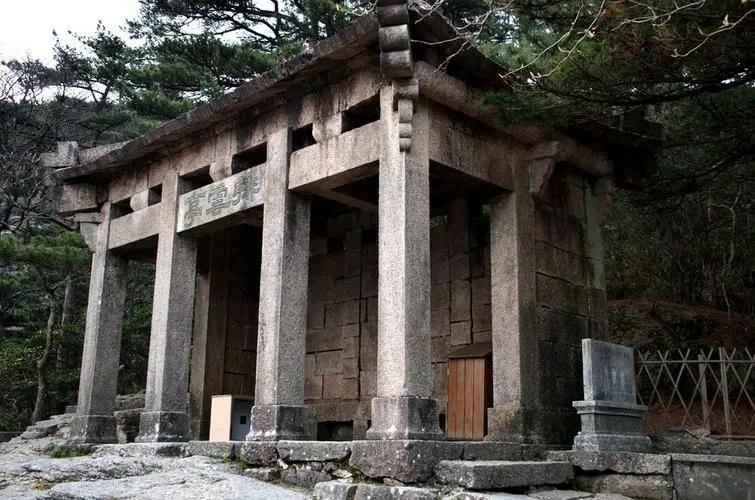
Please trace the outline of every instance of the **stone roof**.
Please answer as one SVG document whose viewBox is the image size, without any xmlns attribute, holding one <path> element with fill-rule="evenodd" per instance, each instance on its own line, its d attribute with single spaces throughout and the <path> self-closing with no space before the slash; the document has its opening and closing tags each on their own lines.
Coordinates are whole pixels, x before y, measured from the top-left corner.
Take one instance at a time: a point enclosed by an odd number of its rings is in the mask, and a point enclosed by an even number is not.
<svg viewBox="0 0 755 500">
<path fill-rule="evenodd" d="M 376 64 L 380 53 L 377 46 L 378 24 L 374 13 L 362 17 L 340 33 L 316 43 L 302 53 L 230 92 L 195 108 L 134 139 L 106 149 L 103 155 L 79 155 L 79 164 L 56 170 L 55 175 L 60 182 L 75 182 L 108 178 L 114 170 L 227 120 L 240 112 L 265 103 L 279 104 L 295 95 L 307 93 L 314 87 L 333 79 L 344 66 L 345 62 L 365 52 L 373 52 Z M 422 13 L 411 9 L 413 45 L 417 54 L 421 54 L 429 47 L 433 47 L 442 56 L 454 54 L 446 70 L 483 89 L 504 88 L 501 72 L 502 68 L 459 38 L 455 30 L 443 16 L 436 12 Z"/>
</svg>

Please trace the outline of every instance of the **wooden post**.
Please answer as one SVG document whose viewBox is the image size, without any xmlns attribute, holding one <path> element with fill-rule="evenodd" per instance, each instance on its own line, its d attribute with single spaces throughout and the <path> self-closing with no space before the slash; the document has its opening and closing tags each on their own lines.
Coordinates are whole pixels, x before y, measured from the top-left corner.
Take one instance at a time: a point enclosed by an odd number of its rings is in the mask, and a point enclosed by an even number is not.
<svg viewBox="0 0 755 500">
<path fill-rule="evenodd" d="M 721 385 L 723 404 L 724 409 L 725 427 L 726 435 L 731 437 L 731 428 L 730 413 L 729 400 L 727 376 L 727 367 L 725 361 L 725 349 L 720 347 L 718 348 L 721 366 Z"/>
<path fill-rule="evenodd" d="M 710 431 L 710 409 L 708 401 L 707 390 L 706 367 L 706 360 L 704 354 L 699 354 L 698 357 L 699 363 L 698 367 L 699 371 L 699 378 L 701 401 L 702 405 L 703 427 L 709 431 Z"/>
</svg>

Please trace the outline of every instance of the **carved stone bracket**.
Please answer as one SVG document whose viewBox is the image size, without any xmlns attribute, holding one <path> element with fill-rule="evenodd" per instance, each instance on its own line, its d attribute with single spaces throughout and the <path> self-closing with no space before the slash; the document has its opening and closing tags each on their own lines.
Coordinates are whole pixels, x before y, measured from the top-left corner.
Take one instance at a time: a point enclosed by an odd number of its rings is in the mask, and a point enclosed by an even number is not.
<svg viewBox="0 0 755 500">
<path fill-rule="evenodd" d="M 414 67 L 411 48 L 408 5 L 406 0 L 378 0 L 377 9 L 377 15 L 379 27 L 380 63 L 383 74 L 391 78 L 394 92 L 394 106 L 399 116 L 399 150 L 405 152 L 410 150 L 412 133 L 412 120 L 414 109 L 419 93 L 418 81 L 414 76 Z"/>
</svg>

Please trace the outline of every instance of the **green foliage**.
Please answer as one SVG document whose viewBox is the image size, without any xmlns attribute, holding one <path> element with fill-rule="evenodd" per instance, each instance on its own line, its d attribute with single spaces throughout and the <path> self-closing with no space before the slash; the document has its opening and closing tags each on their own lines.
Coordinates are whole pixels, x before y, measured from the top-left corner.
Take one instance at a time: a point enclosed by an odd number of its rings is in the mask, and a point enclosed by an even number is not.
<svg viewBox="0 0 755 500">
<path fill-rule="evenodd" d="M 70 446 L 58 445 L 51 451 L 50 456 L 52 458 L 71 458 L 90 455 L 94 450 L 94 448 L 90 446 Z"/>
</svg>

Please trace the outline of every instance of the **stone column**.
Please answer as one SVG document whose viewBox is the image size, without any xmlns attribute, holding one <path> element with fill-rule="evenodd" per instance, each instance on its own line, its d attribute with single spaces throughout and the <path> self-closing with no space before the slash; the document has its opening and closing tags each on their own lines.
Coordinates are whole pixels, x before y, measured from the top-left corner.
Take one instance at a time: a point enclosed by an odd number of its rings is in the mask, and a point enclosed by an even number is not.
<svg viewBox="0 0 755 500">
<path fill-rule="evenodd" d="M 85 443 L 117 443 L 115 418 L 113 414 L 116 394 L 126 288 L 127 260 L 107 250 L 113 209 L 111 202 L 106 202 L 101 211 L 102 220 L 97 227 L 95 236 L 87 311 L 77 411 L 71 423 L 70 439 L 74 442 Z"/>
<path fill-rule="evenodd" d="M 150 442 L 184 441 L 189 439 L 189 419 L 187 411 L 189 362 L 196 273 L 196 240 L 176 234 L 177 209 L 180 195 L 190 189 L 188 183 L 176 175 L 165 180 L 162 192 L 162 217 L 158 240 L 155 283 L 149 352 L 145 411 L 140 416 L 140 431 L 137 442 Z"/>
<path fill-rule="evenodd" d="M 493 408 L 489 409 L 488 440 L 534 443 L 542 442 L 540 402 L 539 346 L 536 325 L 536 303 L 534 217 L 534 201 L 527 187 L 527 174 L 520 161 L 515 161 L 513 169 L 515 190 L 491 201 L 490 231 L 491 235 L 491 289 L 492 311 L 493 385 Z"/>
<path fill-rule="evenodd" d="M 267 141 L 268 157 L 265 172 L 265 189 L 260 287 L 260 296 L 255 401 L 251 416 L 248 440 L 262 441 L 307 438 L 307 411 L 304 405 L 305 349 L 310 223 L 310 197 L 288 191 L 288 173 L 292 141 L 290 128 L 270 134 Z"/>
<path fill-rule="evenodd" d="M 384 87 L 381 92 L 381 120 L 379 186 L 378 372 L 377 377 L 377 396 L 372 401 L 372 426 L 367 432 L 367 439 L 444 439 L 439 427 L 437 402 L 430 398 L 432 387 L 430 340 L 430 291 L 429 192 L 429 125 L 427 103 L 420 100 L 412 120 L 411 148 L 407 153 L 399 150 L 399 116 L 394 107 L 393 87 Z"/>
</svg>

